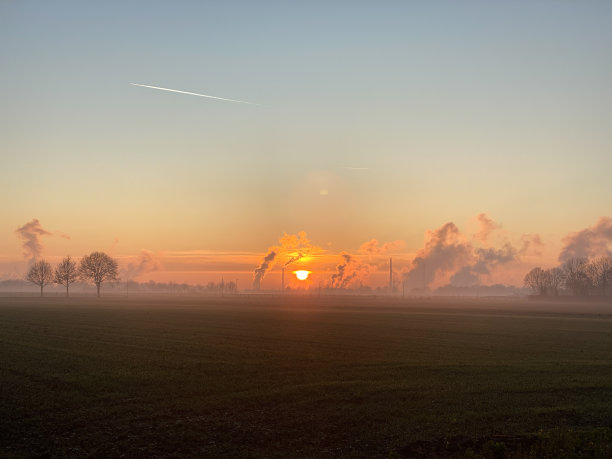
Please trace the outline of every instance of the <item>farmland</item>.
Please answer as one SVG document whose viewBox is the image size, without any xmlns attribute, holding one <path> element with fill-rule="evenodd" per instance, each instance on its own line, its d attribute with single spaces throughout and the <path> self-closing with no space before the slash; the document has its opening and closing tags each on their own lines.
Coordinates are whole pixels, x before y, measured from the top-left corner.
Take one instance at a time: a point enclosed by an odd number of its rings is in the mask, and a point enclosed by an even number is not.
<svg viewBox="0 0 612 459">
<path fill-rule="evenodd" d="M 513 299 L 406 299 L 361 297 L 237 296 L 222 298 L 58 298 L 0 297 L 0 456 L 142 456 L 357 457 L 482 456 L 486 457 L 561 456 L 612 456 L 612 304 L 591 302 L 542 302 Z"/>
</svg>

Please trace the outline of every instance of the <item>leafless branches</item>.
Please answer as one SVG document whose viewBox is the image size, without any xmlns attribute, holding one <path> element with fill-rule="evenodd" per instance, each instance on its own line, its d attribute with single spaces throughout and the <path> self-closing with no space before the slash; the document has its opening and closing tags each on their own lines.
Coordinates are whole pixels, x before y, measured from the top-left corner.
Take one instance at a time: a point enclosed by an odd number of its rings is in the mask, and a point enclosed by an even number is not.
<svg viewBox="0 0 612 459">
<path fill-rule="evenodd" d="M 69 285 L 75 282 L 78 278 L 78 272 L 76 263 L 72 260 L 70 256 L 66 256 L 62 261 L 55 269 L 54 276 L 54 282 L 58 284 L 66 287 L 66 296 L 69 296 Z"/>
<path fill-rule="evenodd" d="M 52 268 L 50 264 L 44 260 L 40 260 L 34 262 L 30 268 L 26 275 L 26 280 L 40 287 L 40 296 L 43 297 L 43 290 L 44 286 L 49 284 L 53 282 L 53 273 Z"/>
<path fill-rule="evenodd" d="M 91 254 L 83 257 L 80 263 L 79 270 L 79 277 L 83 280 L 93 282 L 96 286 L 98 298 L 100 295 L 100 287 L 103 282 L 118 280 L 118 262 L 103 252 L 92 252 Z"/>
<path fill-rule="evenodd" d="M 535 294 L 557 296 L 562 287 L 569 291 L 576 296 L 586 296 L 591 294 L 604 295 L 612 283 L 612 262 L 609 257 L 604 256 L 590 261 L 586 258 L 573 257 L 569 259 L 560 267 L 544 270 L 538 267 L 531 270 L 524 278 L 524 285 L 532 290 Z"/>
</svg>

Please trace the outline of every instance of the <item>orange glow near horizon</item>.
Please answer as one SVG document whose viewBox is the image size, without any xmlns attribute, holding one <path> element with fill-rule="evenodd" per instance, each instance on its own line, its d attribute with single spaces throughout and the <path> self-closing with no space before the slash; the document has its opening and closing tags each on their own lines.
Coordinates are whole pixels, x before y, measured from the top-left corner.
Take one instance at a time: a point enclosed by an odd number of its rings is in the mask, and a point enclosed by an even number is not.
<svg viewBox="0 0 612 459">
<path fill-rule="evenodd" d="M 293 272 L 296 276 L 298 280 L 302 281 L 306 280 L 311 272 L 312 271 L 304 270 L 298 270 Z"/>
</svg>

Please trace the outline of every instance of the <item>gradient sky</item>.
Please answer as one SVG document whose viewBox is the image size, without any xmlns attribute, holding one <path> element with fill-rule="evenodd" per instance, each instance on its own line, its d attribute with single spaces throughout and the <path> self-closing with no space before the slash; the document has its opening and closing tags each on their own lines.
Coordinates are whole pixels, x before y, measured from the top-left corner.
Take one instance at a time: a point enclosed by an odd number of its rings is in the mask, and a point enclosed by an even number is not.
<svg viewBox="0 0 612 459">
<path fill-rule="evenodd" d="M 15 229 L 36 217 L 47 231 L 69 233 L 70 238 L 46 237 L 44 254 L 49 257 L 106 250 L 120 257 L 137 256 L 142 248 L 159 254 L 212 252 L 221 273 L 223 255 L 241 258 L 247 268 L 285 233 L 307 232 L 309 239 L 332 255 L 357 249 L 367 240 L 402 241 L 407 262 L 423 244 L 424 233 L 451 221 L 468 233 L 474 217 L 483 211 L 501 224 L 509 239 L 538 232 L 548 248 L 542 256 L 556 259 L 563 235 L 593 225 L 599 217 L 611 214 L 612 78 L 612 2 L 549 1 L 319 2 L 78 2 L 9 1 L 0 3 L 0 192 L 2 196 L 0 223 L 0 275 L 14 274 L 24 260 Z M 263 107 L 238 104 L 132 86 L 133 82 L 259 103 Z"/>
</svg>

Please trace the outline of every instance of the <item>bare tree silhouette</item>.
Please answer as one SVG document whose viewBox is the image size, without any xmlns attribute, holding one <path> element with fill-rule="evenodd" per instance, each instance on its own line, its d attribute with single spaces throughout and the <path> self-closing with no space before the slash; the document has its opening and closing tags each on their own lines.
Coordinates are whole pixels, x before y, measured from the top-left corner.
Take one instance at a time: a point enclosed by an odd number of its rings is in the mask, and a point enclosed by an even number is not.
<svg viewBox="0 0 612 459">
<path fill-rule="evenodd" d="M 96 285 L 97 291 L 97 296 L 100 297 L 100 287 L 103 282 L 118 280 L 118 262 L 103 252 L 92 252 L 91 254 L 83 257 L 80 263 L 79 270 L 79 275 L 81 279 L 92 282 Z"/>
<path fill-rule="evenodd" d="M 548 293 L 553 296 L 559 296 L 559 290 L 563 283 L 564 279 L 564 274 L 561 268 L 556 267 L 551 269 L 547 270 L 548 274 L 547 279 L 548 284 L 547 289 Z"/>
<path fill-rule="evenodd" d="M 524 279 L 524 286 L 533 290 L 535 294 L 558 296 L 561 286 L 576 296 L 586 296 L 592 294 L 605 296 L 608 289 L 612 284 L 612 260 L 607 255 L 590 260 L 585 257 L 569 258 L 562 266 L 546 270 L 537 267 L 528 272 Z"/>
<path fill-rule="evenodd" d="M 53 282 L 53 273 L 51 265 L 47 261 L 43 260 L 35 261 L 31 267 L 26 275 L 26 280 L 40 287 L 40 296 L 43 297 L 43 290 L 44 286 L 49 284 Z"/>
<path fill-rule="evenodd" d="M 605 295 L 608 287 L 612 282 L 612 262 L 608 256 L 602 256 L 590 262 L 587 267 L 587 272 L 591 280 L 591 284 L 595 290 L 600 292 L 601 295 Z"/>
<path fill-rule="evenodd" d="M 569 289 L 577 296 L 584 296 L 588 295 L 591 284 L 591 280 L 587 272 L 588 262 L 587 258 L 569 258 L 562 266 L 564 274 L 564 279 L 565 287 Z"/>
<path fill-rule="evenodd" d="M 536 267 L 527 273 L 524 278 L 524 285 L 529 288 L 535 293 L 539 295 L 546 295 L 546 291 L 548 276 L 544 270 L 540 267 Z"/>
<path fill-rule="evenodd" d="M 70 256 L 66 256 L 62 261 L 55 269 L 54 276 L 54 282 L 58 284 L 62 285 L 66 287 L 66 296 L 69 297 L 69 285 L 75 282 L 78 278 L 78 272 L 76 263 L 72 260 Z"/>
</svg>

